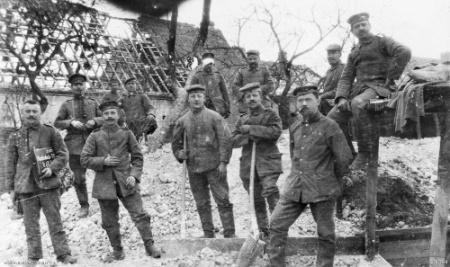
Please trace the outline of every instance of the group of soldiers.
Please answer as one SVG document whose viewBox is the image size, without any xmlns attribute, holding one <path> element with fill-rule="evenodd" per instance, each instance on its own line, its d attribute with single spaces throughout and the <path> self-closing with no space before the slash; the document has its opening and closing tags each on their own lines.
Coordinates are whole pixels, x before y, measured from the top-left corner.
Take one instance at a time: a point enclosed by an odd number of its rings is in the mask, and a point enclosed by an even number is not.
<svg viewBox="0 0 450 267">
<path fill-rule="evenodd" d="M 225 239 L 235 237 L 235 225 L 227 178 L 227 168 L 233 148 L 242 147 L 240 162 L 240 176 L 245 190 L 249 191 L 250 173 L 254 171 L 254 201 L 258 226 L 262 239 L 268 242 L 267 251 L 271 266 L 285 266 L 285 249 L 289 228 L 308 205 L 317 224 L 318 242 L 317 266 L 333 266 L 335 247 L 334 213 L 336 200 L 342 190 L 342 181 L 353 161 L 364 167 L 370 147 L 370 140 L 367 136 L 367 104 L 371 98 L 389 98 L 394 80 L 398 79 L 411 56 L 409 49 L 389 38 L 372 34 L 368 13 L 359 13 L 348 18 L 352 32 L 360 42 L 352 49 L 345 67 L 340 61 L 341 47 L 333 44 L 326 49 L 331 67 L 327 72 L 321 90 L 314 86 L 300 86 L 292 92 L 295 99 L 296 119 L 290 127 L 290 153 L 292 169 L 280 191 L 276 183 L 282 171 L 281 154 L 276 144 L 282 132 L 281 120 L 270 97 L 274 92 L 274 83 L 267 68 L 260 65 L 258 50 L 247 51 L 248 67 L 240 70 L 232 85 L 232 90 L 239 95 L 236 105 L 241 113 L 232 132 L 225 119 L 230 115 L 231 103 L 224 79 L 214 66 L 214 53 L 205 53 L 202 57 L 202 66 L 193 77 L 187 89 L 188 111 L 175 123 L 172 139 L 173 154 L 180 163 L 186 161 L 190 186 L 200 219 L 204 238 L 214 238 L 216 233 L 212 217 L 210 191 L 217 205 Z M 153 257 L 160 257 L 160 251 L 154 244 L 150 224 L 150 217 L 143 207 L 139 187 L 143 166 L 143 156 L 137 140 L 149 130 L 142 130 L 142 125 L 154 125 L 155 116 L 147 96 L 138 92 L 136 81 L 132 79 L 125 81 L 126 95 L 119 90 L 120 80 L 112 85 L 110 94 L 105 95 L 99 107 L 94 100 L 84 96 L 86 77 L 76 74 L 69 79 L 74 97 L 62 105 L 54 124 L 56 128 L 68 130 L 64 140 L 52 126 L 40 123 L 41 110 L 38 103 L 31 100 L 24 103 L 22 110 L 23 126 L 10 136 L 8 148 L 8 189 L 15 193 L 23 207 L 29 261 L 34 262 L 42 258 L 39 227 L 39 215 L 41 207 L 46 216 L 57 260 L 66 263 L 76 262 L 69 249 L 59 213 L 60 205 L 59 181 L 56 173 L 68 162 L 75 175 L 75 188 L 80 205 L 79 217 L 87 217 L 89 212 L 85 173 L 88 167 L 96 172 L 93 184 L 92 196 L 98 200 L 102 216 L 102 224 L 114 249 L 108 256 L 109 260 L 122 260 L 125 256 L 122 245 L 118 219 L 118 199 L 128 211 L 142 238 L 147 254 Z M 31 151 L 33 147 L 51 147 L 56 158 L 49 167 L 37 174 Z M 350 117 L 355 119 L 357 128 L 358 154 L 354 150 L 348 127 Z M 37 186 L 36 179 L 46 179 L 49 183 L 44 189 Z M 250 163 L 254 150 L 255 164 Z"/>
</svg>

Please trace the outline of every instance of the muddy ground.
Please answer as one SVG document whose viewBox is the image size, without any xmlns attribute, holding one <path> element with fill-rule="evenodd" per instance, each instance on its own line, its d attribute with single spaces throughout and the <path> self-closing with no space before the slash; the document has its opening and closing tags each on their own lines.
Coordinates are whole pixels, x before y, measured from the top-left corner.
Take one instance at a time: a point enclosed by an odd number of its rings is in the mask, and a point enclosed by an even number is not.
<svg viewBox="0 0 450 267">
<path fill-rule="evenodd" d="M 430 224 L 436 177 L 439 138 L 416 140 L 403 140 L 396 138 L 383 138 L 380 142 L 380 177 L 378 226 L 384 228 L 400 228 L 425 225 Z M 180 211 L 177 204 L 179 194 L 178 183 L 182 176 L 182 165 L 175 161 L 171 153 L 170 146 L 166 145 L 160 150 L 145 155 L 145 169 L 141 186 L 145 207 L 152 217 L 152 225 L 156 241 L 163 239 L 179 239 L 179 225 Z M 110 249 L 106 235 L 101 227 L 101 219 L 97 201 L 90 198 L 91 212 L 89 218 L 77 219 L 78 204 L 74 190 L 70 189 L 62 198 L 62 217 L 73 253 L 79 260 L 80 266 L 101 266 L 103 257 Z M 233 266 L 237 253 L 222 253 L 206 249 L 193 256 L 180 259 L 168 259 L 154 260 L 146 256 L 138 233 L 125 210 L 121 205 L 120 220 L 124 247 L 127 256 L 125 260 L 107 266 L 137 266 L 141 264 L 152 264 L 149 266 Z M 23 223 L 19 220 L 11 221 L 9 196 L 3 195 L 0 201 L 0 258 L 4 261 L 22 261 L 26 259 L 26 244 Z M 343 219 L 336 219 L 336 233 L 340 236 L 349 236 L 364 230 L 364 206 L 362 201 L 364 176 L 353 174 L 354 185 L 345 191 L 352 196 L 346 198 Z M 228 170 L 231 199 L 234 205 L 237 236 L 246 238 L 250 223 L 248 215 L 248 198 L 238 175 L 240 151 L 235 149 Z M 289 236 L 316 236 L 316 226 L 308 209 L 290 229 Z M 187 203 L 187 234 L 192 237 L 198 237 L 202 235 L 200 224 L 190 190 L 186 187 Z M 290 170 L 288 147 L 288 137 L 285 132 L 279 142 L 279 146 L 283 154 L 283 173 L 279 180 L 280 187 Z M 41 220 L 45 261 L 54 262 L 53 252 L 44 215 Z M 314 257 L 293 256 L 289 258 L 290 266 L 313 266 Z M 353 257 L 338 257 L 335 266 L 357 266 L 358 259 Z M 213 203 L 213 212 L 216 226 L 221 227 L 217 209 Z M 89 192 L 92 186 L 93 173 L 89 171 L 88 180 Z M 267 260 L 260 258 L 256 266 L 261 265 Z"/>
</svg>

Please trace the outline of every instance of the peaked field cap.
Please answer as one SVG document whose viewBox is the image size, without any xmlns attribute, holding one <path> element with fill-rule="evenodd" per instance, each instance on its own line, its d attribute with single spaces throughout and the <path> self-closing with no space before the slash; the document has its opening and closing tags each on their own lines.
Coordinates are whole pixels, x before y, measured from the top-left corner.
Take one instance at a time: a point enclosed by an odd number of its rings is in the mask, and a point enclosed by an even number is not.
<svg viewBox="0 0 450 267">
<path fill-rule="evenodd" d="M 341 51 L 342 49 L 340 45 L 338 44 L 331 44 L 327 46 L 326 51 Z"/>
<path fill-rule="evenodd" d="M 299 96 L 304 95 L 311 93 L 317 93 L 317 86 L 313 85 L 309 85 L 305 86 L 300 86 L 294 89 L 293 93 L 291 93 L 295 96 Z"/>
<path fill-rule="evenodd" d="M 450 62 L 450 52 L 445 52 L 441 53 L 440 57 L 441 63 Z"/>
<path fill-rule="evenodd" d="M 239 89 L 239 92 L 244 93 L 251 90 L 258 89 L 260 88 L 260 83 L 258 82 L 252 82 L 254 83 L 249 83 L 245 85 Z"/>
<path fill-rule="evenodd" d="M 77 82 L 81 80 L 81 82 L 86 82 L 87 80 L 86 76 L 84 75 L 79 73 L 75 73 L 75 74 L 70 75 L 68 79 L 69 83 L 72 83 Z"/>
<path fill-rule="evenodd" d="M 209 58 L 214 58 L 215 56 L 213 52 L 204 52 L 202 55 L 202 59 Z"/>
<path fill-rule="evenodd" d="M 105 102 L 104 102 L 99 105 L 99 109 L 102 111 L 112 108 L 116 108 L 117 109 L 121 107 L 119 106 L 118 102 L 114 101 L 107 101 Z"/>
<path fill-rule="evenodd" d="M 361 13 L 355 14 L 348 18 L 347 22 L 351 25 L 352 25 L 359 22 L 364 21 L 368 21 L 369 17 L 369 14 L 367 12 L 363 12 Z"/>
<path fill-rule="evenodd" d="M 128 83 L 136 80 L 136 78 L 132 77 L 128 79 L 124 82 L 124 85 L 128 84 Z"/>
<path fill-rule="evenodd" d="M 249 55 L 255 55 L 259 56 L 260 54 L 261 53 L 257 50 L 253 49 L 252 50 L 248 50 L 246 53 L 247 57 Z"/>
<path fill-rule="evenodd" d="M 194 84 L 190 86 L 186 89 L 187 93 L 195 92 L 196 91 L 200 91 L 205 92 L 206 90 L 204 86 L 200 84 Z"/>
</svg>

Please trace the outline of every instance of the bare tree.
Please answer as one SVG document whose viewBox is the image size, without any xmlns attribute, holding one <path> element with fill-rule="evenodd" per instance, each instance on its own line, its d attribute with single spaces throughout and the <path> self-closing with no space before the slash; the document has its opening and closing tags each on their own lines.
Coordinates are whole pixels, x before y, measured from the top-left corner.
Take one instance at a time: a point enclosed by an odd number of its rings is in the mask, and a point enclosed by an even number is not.
<svg viewBox="0 0 450 267">
<path fill-rule="evenodd" d="M 82 37 L 82 28 L 74 23 L 70 18 L 91 10 L 83 5 L 79 5 L 63 1 L 41 0 L 20 0 L 11 2 L 12 10 L 17 10 L 17 17 L 11 15 L 6 25 L 6 29 L 0 33 L 0 41 L 11 54 L 18 59 L 17 70 L 26 74 L 30 85 L 33 98 L 38 99 L 45 110 L 48 103 L 47 99 L 36 82 L 36 79 L 49 62 L 58 54 L 62 53 L 61 47 L 65 43 L 73 39 L 78 38 L 81 45 L 86 45 Z M 25 23 L 25 29 L 21 27 L 21 23 Z M 73 70 L 69 69 L 69 73 Z"/>
</svg>

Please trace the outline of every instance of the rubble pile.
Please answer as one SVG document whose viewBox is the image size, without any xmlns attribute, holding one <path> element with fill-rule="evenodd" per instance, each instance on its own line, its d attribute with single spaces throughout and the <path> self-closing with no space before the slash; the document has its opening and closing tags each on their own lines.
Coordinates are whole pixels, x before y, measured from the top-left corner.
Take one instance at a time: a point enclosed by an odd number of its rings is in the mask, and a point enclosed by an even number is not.
<svg viewBox="0 0 450 267">
<path fill-rule="evenodd" d="M 425 215 L 429 217 L 434 194 L 439 142 L 439 138 L 418 140 L 401 140 L 394 138 L 383 138 L 380 144 L 380 181 L 387 186 L 379 188 L 379 226 L 401 228 L 428 224 L 427 220 L 417 220 L 420 212 L 425 211 Z M 182 164 L 175 161 L 168 144 L 161 149 L 145 155 L 144 172 L 140 186 L 145 208 L 152 218 L 152 227 L 156 242 L 162 239 L 175 239 L 180 238 L 179 182 L 183 174 Z M 92 266 L 102 263 L 104 255 L 111 250 L 106 234 L 102 228 L 100 211 L 97 201 L 90 198 L 90 215 L 82 220 L 77 217 L 79 205 L 74 190 L 70 189 L 61 199 L 63 223 L 69 238 L 69 245 L 82 266 Z M 206 248 L 192 256 L 175 259 L 167 259 L 155 260 L 144 256 L 145 252 L 138 232 L 125 209 L 121 204 L 120 217 L 122 240 L 126 255 L 125 261 L 117 262 L 117 266 L 128 264 L 134 266 L 149 263 L 153 266 L 233 266 L 238 252 L 224 253 Z M 22 220 L 11 220 L 11 201 L 6 193 L 0 199 L 0 235 L 3 239 L 0 243 L 0 259 L 26 260 L 26 242 Z M 239 177 L 239 164 L 240 150 L 234 150 L 228 169 L 228 177 L 231 201 L 234 205 L 236 231 L 237 237 L 247 237 L 250 224 L 248 208 L 248 196 L 243 187 Z M 347 198 L 344 211 L 344 220 L 336 219 L 336 233 L 340 236 L 355 235 L 363 230 L 364 214 L 364 204 L 356 198 L 366 192 L 360 187 L 354 198 Z M 203 235 L 188 181 L 186 181 L 186 210 L 187 236 L 192 237 L 199 237 Z M 296 222 L 289 232 L 289 236 L 316 236 L 316 227 L 309 209 Z M 281 188 L 290 169 L 289 148 L 289 138 L 285 132 L 279 142 L 279 147 L 283 154 L 283 173 L 279 180 Z M 41 213 L 41 231 L 45 259 L 55 261 L 45 218 Z M 289 266 L 314 266 L 314 257 L 291 256 L 289 260 Z M 337 257 L 335 266 L 357 266 L 358 259 L 353 257 Z M 214 201 L 212 198 L 213 216 L 216 227 L 222 228 Z M 88 192 L 92 189 L 93 172 L 88 171 Z M 265 255 L 256 266 L 268 262 Z M 355 178 L 353 190 L 357 190 L 358 182 Z M 397 212 L 412 211 L 406 215 Z M 222 237 L 220 230 L 216 235 Z M 401 188 L 405 193 L 399 194 Z"/>
</svg>

